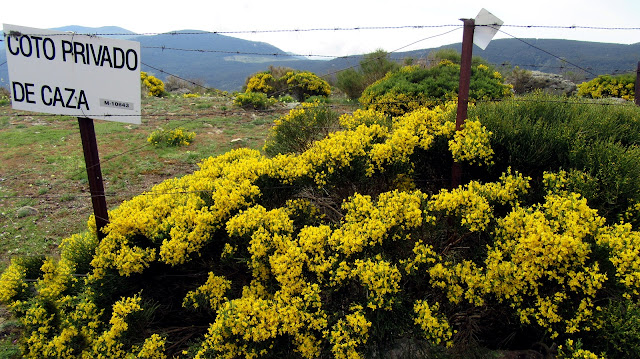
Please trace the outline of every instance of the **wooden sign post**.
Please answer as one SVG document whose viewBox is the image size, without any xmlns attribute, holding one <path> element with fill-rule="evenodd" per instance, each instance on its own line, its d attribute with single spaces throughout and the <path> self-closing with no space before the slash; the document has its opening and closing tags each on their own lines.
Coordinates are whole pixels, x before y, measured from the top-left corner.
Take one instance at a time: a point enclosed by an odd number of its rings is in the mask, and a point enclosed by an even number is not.
<svg viewBox="0 0 640 359">
<path fill-rule="evenodd" d="M 102 175 L 93 120 L 89 118 L 78 117 L 79 126 L 83 149 L 92 203 L 93 206 L 98 239 L 101 240 L 105 237 L 102 229 L 109 221 Z"/>
<path fill-rule="evenodd" d="M 464 24 L 461 59 L 461 63 L 458 96 L 458 101 L 456 121 L 456 131 L 460 131 L 467 116 L 469 97 L 471 70 L 471 65 L 473 45 L 473 39 L 475 24 L 475 19 L 462 19 Z M 452 167 L 452 179 L 451 184 L 452 188 L 457 188 L 461 183 L 462 171 L 461 164 L 454 160 Z"/>
</svg>

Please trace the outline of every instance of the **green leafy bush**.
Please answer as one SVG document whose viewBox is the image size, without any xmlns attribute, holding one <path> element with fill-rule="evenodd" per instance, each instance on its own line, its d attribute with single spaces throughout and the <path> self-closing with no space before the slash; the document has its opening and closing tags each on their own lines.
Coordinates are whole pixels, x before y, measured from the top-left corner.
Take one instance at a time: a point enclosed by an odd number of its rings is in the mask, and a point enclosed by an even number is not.
<svg viewBox="0 0 640 359">
<path fill-rule="evenodd" d="M 348 98 L 354 100 L 359 98 L 364 90 L 368 85 L 364 80 L 364 76 L 359 72 L 353 69 L 347 69 L 342 71 L 337 74 L 337 82 L 336 86 L 347 95 Z"/>
<path fill-rule="evenodd" d="M 382 79 L 376 82 L 367 88 L 360 99 L 360 103 L 365 107 L 385 112 L 391 115 L 396 116 L 412 111 L 423 106 L 432 106 L 437 103 L 456 98 L 459 84 L 460 66 L 448 61 L 444 61 L 438 65 L 430 68 L 424 68 L 417 66 L 406 66 L 397 71 L 389 73 Z M 511 91 L 511 86 L 503 84 L 501 75 L 497 72 L 484 65 L 478 65 L 472 69 L 469 99 L 474 100 L 480 100 L 499 99 L 512 96 Z"/>
<path fill-rule="evenodd" d="M 193 140 L 195 136 L 195 132 L 185 132 L 185 128 L 177 128 L 170 130 L 160 128 L 159 130 L 153 131 L 147 139 L 147 142 L 155 146 L 160 147 L 169 147 L 186 146 L 190 144 Z"/>
<path fill-rule="evenodd" d="M 592 80 L 582 83 L 578 85 L 578 96 L 590 98 L 604 98 L 611 97 L 622 98 L 628 100 L 633 100 L 635 95 L 635 76 L 631 74 L 613 76 L 609 75 L 601 75 Z"/>
<path fill-rule="evenodd" d="M 293 153 L 301 153 L 308 149 L 315 141 L 326 137 L 329 133 L 338 128 L 338 114 L 329 107 L 321 105 L 318 101 L 311 103 L 303 103 L 300 107 L 290 110 L 289 114 L 278 119 L 270 130 L 263 150 L 269 155 L 274 156 L 278 154 Z"/>
<path fill-rule="evenodd" d="M 359 98 L 362 94 L 365 88 L 382 78 L 389 72 L 397 70 L 400 65 L 388 59 L 388 53 L 382 50 L 378 50 L 370 54 L 366 54 L 360 62 L 358 70 L 352 69 L 348 69 L 337 74 L 337 87 L 345 93 L 352 100 Z"/>
<path fill-rule="evenodd" d="M 469 118 L 482 118 L 482 124 L 493 133 L 491 140 L 494 156 L 495 165 L 488 169 L 491 174 L 488 178 L 493 178 L 510 167 L 519 169 L 539 183 L 544 171 L 580 171 L 583 175 L 572 174 L 572 190 L 579 192 L 589 199 L 589 204 L 610 221 L 616 220 L 630 208 L 628 220 L 638 224 L 640 219 L 633 208 L 640 200 L 640 153 L 640 110 L 633 105 L 605 106 L 594 104 L 585 104 L 580 99 L 568 99 L 543 93 L 534 93 L 523 97 L 503 101 L 499 103 L 483 102 L 469 109 Z"/>
</svg>

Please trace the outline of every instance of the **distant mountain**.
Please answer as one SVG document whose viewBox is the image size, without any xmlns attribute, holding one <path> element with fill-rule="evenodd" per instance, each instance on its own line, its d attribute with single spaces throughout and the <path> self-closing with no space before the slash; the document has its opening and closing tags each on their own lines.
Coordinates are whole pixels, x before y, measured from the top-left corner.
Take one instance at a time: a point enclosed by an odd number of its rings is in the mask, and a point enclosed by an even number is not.
<svg viewBox="0 0 640 359">
<path fill-rule="evenodd" d="M 77 26 L 67 26 L 56 29 L 62 31 L 73 31 L 86 34 L 105 34 L 140 42 L 141 48 L 142 70 L 147 71 L 163 79 L 170 73 L 182 78 L 203 80 L 206 86 L 229 91 L 240 90 L 248 76 L 271 66 L 279 66 L 311 71 L 322 76 L 333 77 L 338 71 L 351 67 L 357 67 L 363 55 L 337 58 L 332 60 L 313 60 L 286 52 L 267 43 L 244 40 L 224 35 L 195 30 L 185 30 L 150 36 L 141 36 L 123 28 L 115 27 L 92 28 Z M 547 39 L 499 39 L 491 42 L 485 51 L 474 46 L 473 54 L 480 56 L 496 66 L 505 65 L 552 73 L 564 74 L 571 71 L 574 76 L 583 76 L 587 79 L 602 74 L 621 73 L 635 71 L 640 55 L 640 43 L 630 45 Z M 439 47 L 391 54 L 392 59 L 399 61 L 409 57 L 417 60 L 426 58 L 429 52 L 443 48 L 461 49 L 461 43 Z M 7 66 L 0 66 L 0 85 L 8 86 Z M 0 51 L 0 64 L 6 61 L 5 51 Z"/>
<path fill-rule="evenodd" d="M 239 90 L 248 76 L 256 72 L 267 69 L 269 65 L 280 66 L 281 63 L 291 63 L 304 62 L 305 60 L 289 54 L 278 48 L 267 43 L 244 40 L 228 36 L 196 30 L 184 30 L 152 36 L 142 36 L 131 39 L 140 42 L 141 48 L 142 69 L 162 78 L 166 77 L 166 72 L 187 79 L 202 79 L 208 86 L 224 90 Z M 159 73 L 157 69 L 162 69 L 165 73 Z"/>
</svg>

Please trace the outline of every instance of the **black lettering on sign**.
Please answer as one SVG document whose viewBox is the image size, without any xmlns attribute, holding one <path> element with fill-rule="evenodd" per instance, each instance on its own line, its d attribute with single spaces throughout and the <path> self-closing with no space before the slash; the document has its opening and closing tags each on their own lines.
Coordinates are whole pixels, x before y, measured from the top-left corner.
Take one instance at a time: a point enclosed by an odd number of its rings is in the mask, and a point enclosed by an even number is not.
<svg viewBox="0 0 640 359">
<path fill-rule="evenodd" d="M 107 62 L 109 63 L 109 67 L 112 67 L 113 69 L 113 64 L 111 60 L 111 57 L 107 48 L 104 48 L 102 52 L 102 59 L 100 65 L 100 66 L 104 66 L 104 63 Z"/>
<path fill-rule="evenodd" d="M 57 106 L 59 102 L 61 107 L 65 107 L 64 105 L 64 101 L 62 95 L 62 93 L 59 87 L 55 87 L 54 93 L 52 106 Z"/>
<path fill-rule="evenodd" d="M 25 35 L 20 38 L 20 47 L 22 55 L 26 57 L 30 57 L 33 51 L 33 50 L 30 39 L 28 36 Z M 28 44 L 28 52 L 25 51 L 26 44 Z"/>
<path fill-rule="evenodd" d="M 75 89 L 65 88 L 65 90 L 68 94 L 67 98 L 66 107 L 69 108 L 73 107 L 71 104 L 72 99 L 74 99 L 73 96 L 75 93 Z"/>
<path fill-rule="evenodd" d="M 114 68 L 118 68 L 119 69 L 124 67 L 125 63 L 125 57 L 124 52 L 121 48 L 115 47 L 113 49 L 113 54 Z"/>
<path fill-rule="evenodd" d="M 51 91 L 52 93 L 51 87 L 47 85 L 43 85 L 41 88 L 41 99 L 44 105 L 49 106 L 53 105 L 52 104 L 52 101 L 50 97 Z M 45 94 L 46 91 L 49 94 Z"/>
<path fill-rule="evenodd" d="M 136 70 L 138 66 L 138 56 L 136 51 L 132 49 L 128 49 L 126 53 L 126 60 L 127 68 L 132 71 Z M 130 58 L 131 54 L 133 57 L 133 59 Z"/>
<path fill-rule="evenodd" d="M 77 42 L 73 42 L 74 48 L 74 59 L 75 63 L 79 63 L 78 58 L 80 56 L 82 57 L 82 61 L 80 61 L 84 64 L 88 64 L 87 58 L 85 58 L 85 47 L 83 43 Z"/>
<path fill-rule="evenodd" d="M 12 55 L 17 56 L 20 52 L 20 47 L 16 47 L 15 50 L 12 47 L 12 43 L 11 39 L 14 38 L 11 36 L 7 36 L 7 46 L 9 50 L 9 51 Z"/>
<path fill-rule="evenodd" d="M 58 87 L 52 89 L 51 86 L 43 85 L 40 90 L 42 103 L 47 106 L 81 109 L 83 106 L 85 110 L 89 110 L 89 104 L 84 90 L 78 90 L 71 88 L 66 88 L 62 89 Z M 78 96 L 74 95 L 78 92 Z"/>
<path fill-rule="evenodd" d="M 88 111 L 89 109 L 89 105 L 84 90 L 80 90 L 78 97 L 77 106 L 78 110 L 79 109 L 84 105 L 86 110 Z"/>
<path fill-rule="evenodd" d="M 93 64 L 96 66 L 100 66 L 100 61 L 102 55 L 103 47 L 104 46 L 99 46 L 97 54 L 95 51 L 93 44 L 89 44 L 88 47 L 90 50 L 92 56 L 91 57 L 93 60 Z"/>
<path fill-rule="evenodd" d="M 33 35 L 22 35 L 21 37 L 7 36 L 7 46 L 10 54 L 16 56 L 21 55 L 25 57 L 31 57 L 34 53 L 35 49 L 35 57 L 40 59 L 42 54 L 47 59 L 52 61 L 55 57 L 55 43 L 49 38 L 45 38 Z"/>
<path fill-rule="evenodd" d="M 66 40 L 63 40 L 61 41 L 62 45 L 62 49 L 63 61 L 66 62 L 67 60 L 67 54 L 72 55 L 73 53 L 73 46 L 71 42 Z"/>
<path fill-rule="evenodd" d="M 55 45 L 53 41 L 49 38 L 45 38 L 43 42 L 43 50 L 45 58 L 49 60 L 53 60 L 55 57 Z M 48 44 L 49 46 L 48 48 L 47 46 Z M 48 50 L 49 47 L 49 51 Z"/>
<path fill-rule="evenodd" d="M 16 81 L 12 82 L 12 101 L 19 102 L 23 102 L 25 99 L 25 87 L 21 84 L 23 83 L 15 82 Z"/>
<path fill-rule="evenodd" d="M 27 103 L 35 104 L 36 102 L 35 100 L 31 98 L 32 97 L 30 96 L 35 94 L 35 92 L 29 90 L 34 87 L 34 84 L 30 83 L 25 83 L 24 86 L 25 90 L 26 98 Z"/>
</svg>

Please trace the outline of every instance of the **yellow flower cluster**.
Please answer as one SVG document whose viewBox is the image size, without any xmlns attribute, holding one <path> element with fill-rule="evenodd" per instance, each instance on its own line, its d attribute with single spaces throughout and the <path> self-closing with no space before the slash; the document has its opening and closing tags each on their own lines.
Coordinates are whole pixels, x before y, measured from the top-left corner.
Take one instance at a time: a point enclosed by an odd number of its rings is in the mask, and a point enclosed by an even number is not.
<svg viewBox="0 0 640 359">
<path fill-rule="evenodd" d="M 557 358 L 560 359 L 605 359 L 605 356 L 599 356 L 592 352 L 581 348 L 581 343 L 579 342 L 575 343 L 572 339 L 568 339 L 565 343 L 565 345 L 558 346 L 558 353 Z"/>
<path fill-rule="evenodd" d="M 22 314 L 20 318 L 23 330 L 23 338 L 20 343 L 23 357 L 28 358 L 110 358 L 116 357 L 164 359 L 164 339 L 155 334 L 146 340 L 142 346 L 127 346 L 120 340 L 129 328 L 127 318 L 130 314 L 141 310 L 139 297 L 125 298 L 113 305 L 111 319 L 107 325 L 101 321 L 102 312 L 92 300 L 92 294 L 89 289 L 73 295 L 84 285 L 73 276 L 73 265 L 64 253 L 59 261 L 49 259 L 45 260 L 40 269 L 42 276 L 34 284 L 35 297 L 27 302 L 13 297 L 10 308 Z M 25 267 L 13 263 L 5 274 L 20 272 Z"/>
<path fill-rule="evenodd" d="M 231 286 L 231 282 L 223 277 L 214 275 L 216 274 L 210 272 L 206 283 L 194 291 L 189 292 L 185 297 L 183 303 L 184 307 L 190 306 L 196 309 L 200 306 L 202 302 L 208 304 L 208 308 L 214 311 L 217 311 L 220 305 L 228 299 L 224 295 Z"/>
<path fill-rule="evenodd" d="M 492 164 L 492 158 L 494 153 L 490 145 L 490 136 L 493 134 L 485 128 L 478 120 L 473 121 L 465 120 L 464 128 L 460 131 L 456 131 L 453 139 L 449 141 L 449 148 L 455 161 L 460 162 L 468 161 L 469 163 L 481 165 L 483 164 L 488 165 Z"/>
<path fill-rule="evenodd" d="M 640 233 L 632 230 L 631 225 L 627 224 L 618 224 L 601 229 L 597 237 L 597 244 L 606 247 L 610 252 L 609 259 L 616 269 L 616 276 L 621 284 L 628 288 L 628 292 L 624 294 L 627 298 L 631 298 L 631 294 L 640 295 Z"/>
<path fill-rule="evenodd" d="M 288 85 L 298 87 L 308 94 L 314 96 L 316 95 L 321 96 L 329 96 L 331 93 L 331 87 L 326 81 L 311 72 L 305 71 L 287 72 L 284 77 Z"/>
<path fill-rule="evenodd" d="M 368 259 L 365 261 L 359 259 L 355 261 L 352 273 L 367 290 L 369 298 L 367 305 L 370 309 L 374 310 L 379 309 L 390 310 L 395 301 L 392 296 L 399 292 L 400 288 L 401 272 L 390 262 L 383 260 L 379 254 L 374 260 Z"/>
<path fill-rule="evenodd" d="M 430 210 L 434 212 L 443 212 L 448 215 L 455 214 L 460 220 L 461 225 L 467 227 L 469 231 L 473 232 L 486 230 L 490 222 L 493 218 L 493 209 L 490 204 L 492 202 L 499 204 L 514 203 L 518 197 L 526 193 L 529 186 L 529 178 L 523 177 L 520 173 L 511 174 L 510 170 L 501 176 L 500 182 L 494 183 L 481 184 L 475 181 L 472 181 L 462 187 L 451 190 L 442 190 L 431 198 L 429 205 Z"/>
<path fill-rule="evenodd" d="M 246 86 L 246 92 L 260 92 L 268 94 L 274 91 L 276 89 L 272 86 L 275 82 L 275 78 L 271 74 L 266 72 L 262 72 L 254 75 L 251 77 L 249 79 Z"/>
<path fill-rule="evenodd" d="M 141 72 L 141 78 L 142 84 L 146 87 L 148 91 L 148 95 L 151 96 L 159 97 L 163 95 L 165 91 L 165 89 L 163 81 L 151 75 L 149 75 L 145 72 Z"/>
<path fill-rule="evenodd" d="M 368 321 L 362 312 L 363 308 L 359 306 L 352 307 L 353 313 L 348 314 L 344 319 L 341 319 L 332 327 L 330 335 L 330 341 L 332 345 L 331 350 L 336 359 L 359 359 L 363 357 L 358 352 L 359 347 L 367 342 L 370 328 L 372 323 Z"/>
<path fill-rule="evenodd" d="M 594 98 L 600 98 L 613 97 L 622 98 L 626 100 L 633 100 L 635 97 L 635 76 L 625 75 L 616 76 L 606 75 L 602 75 L 589 81 L 577 85 L 578 89 L 578 96 Z"/>
<path fill-rule="evenodd" d="M 382 112 L 378 112 L 372 109 L 358 109 L 351 114 L 344 114 L 339 118 L 339 122 L 342 127 L 352 130 L 356 128 L 361 125 L 371 126 L 375 124 L 383 126 L 389 123 L 389 119 L 387 115 Z"/>
<path fill-rule="evenodd" d="M 0 277 L 0 302 L 5 303 L 14 303 L 20 299 L 28 288 L 27 284 L 25 283 L 26 275 L 26 268 L 15 260 L 13 260 L 8 268 L 4 271 Z"/>
<path fill-rule="evenodd" d="M 443 344 L 450 348 L 453 344 L 452 338 L 453 332 L 447 320 L 438 315 L 439 305 L 437 302 L 431 306 L 425 301 L 420 300 L 415 303 L 414 308 L 415 315 L 414 322 L 425 332 L 425 336 L 433 343 L 438 345 Z"/>
<path fill-rule="evenodd" d="M 299 296 L 290 296 L 280 291 L 276 292 L 271 300 L 256 296 L 249 290 L 240 298 L 225 302 L 220 309 L 214 323 L 210 326 L 201 349 L 195 358 L 205 358 L 214 353 L 222 358 L 235 358 L 241 355 L 248 359 L 266 355 L 274 346 L 274 339 L 280 336 L 287 335 L 291 336 L 298 352 L 305 358 L 315 358 L 319 350 L 319 341 L 317 334 L 326 327 L 326 316 L 320 308 L 318 286 L 309 286 L 303 290 Z"/>
</svg>

